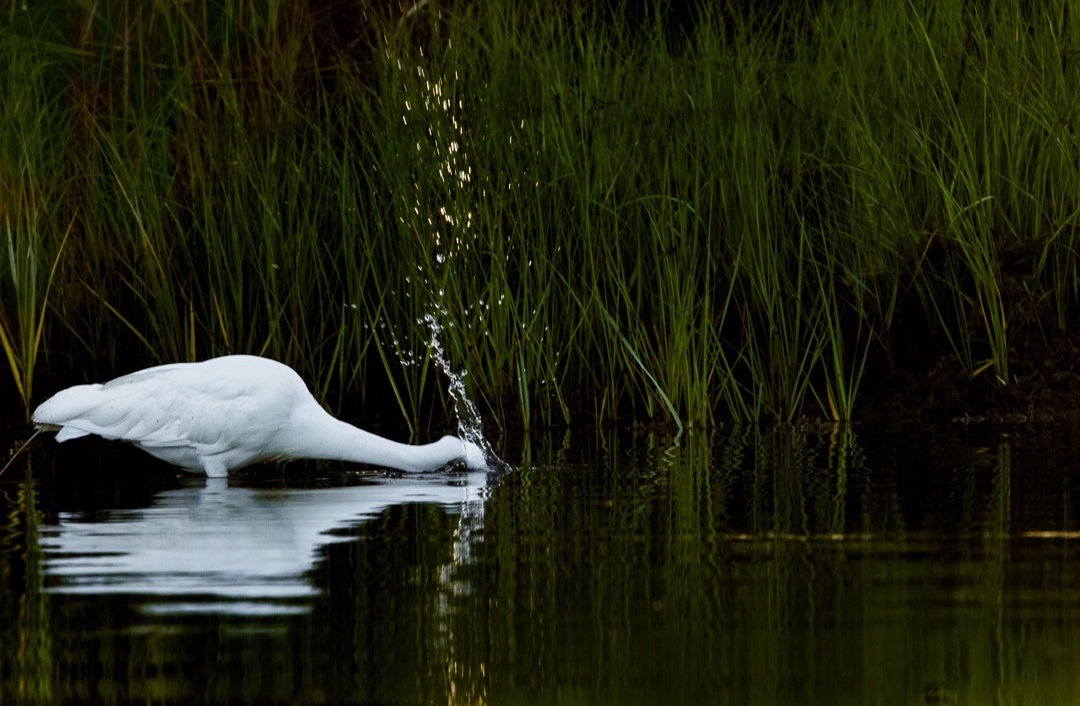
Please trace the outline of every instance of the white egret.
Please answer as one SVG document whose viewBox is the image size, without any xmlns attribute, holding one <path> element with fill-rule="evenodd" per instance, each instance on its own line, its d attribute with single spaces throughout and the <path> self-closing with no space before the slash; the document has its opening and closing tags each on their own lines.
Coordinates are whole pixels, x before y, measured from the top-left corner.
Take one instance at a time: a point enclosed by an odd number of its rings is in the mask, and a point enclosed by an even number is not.
<svg viewBox="0 0 1080 706">
<path fill-rule="evenodd" d="M 31 417 L 39 430 L 56 431 L 59 442 L 94 434 L 106 439 L 128 441 L 159 459 L 211 477 L 226 477 L 231 470 L 259 462 L 304 458 L 354 462 L 413 472 L 429 471 L 458 464 L 477 470 L 488 469 L 485 453 L 474 443 L 449 436 L 425 445 L 411 445 L 391 441 L 338 420 L 321 408 L 296 372 L 282 363 L 256 356 L 229 355 L 197 363 L 168 364 L 135 372 L 102 384 L 84 384 L 62 390 L 38 406 Z"/>
</svg>

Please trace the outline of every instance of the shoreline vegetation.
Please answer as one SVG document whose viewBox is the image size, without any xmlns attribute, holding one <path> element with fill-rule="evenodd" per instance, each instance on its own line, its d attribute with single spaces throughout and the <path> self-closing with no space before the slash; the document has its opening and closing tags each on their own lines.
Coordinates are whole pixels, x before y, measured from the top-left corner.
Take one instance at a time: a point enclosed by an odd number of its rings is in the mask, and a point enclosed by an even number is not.
<svg viewBox="0 0 1080 706">
<path fill-rule="evenodd" d="M 490 425 L 532 427 L 589 421 L 650 421 L 702 428 L 730 421 L 860 420 L 885 412 L 1037 418 L 1080 407 L 1073 366 L 1080 259 L 1080 23 L 1062 3 L 946 2 L 776 4 L 754 15 L 705 2 L 687 18 L 662 9 L 647 16 L 518 2 L 426 2 L 404 13 L 374 4 L 253 3 L 221 0 L 210 3 L 11 3 L 0 18 L 0 313 L 6 389 L 28 410 L 59 386 L 155 364 L 243 352 L 266 355 L 294 366 L 329 406 L 381 410 L 417 431 L 452 405 L 430 352 L 428 314 L 441 325 L 440 341 Z"/>
</svg>

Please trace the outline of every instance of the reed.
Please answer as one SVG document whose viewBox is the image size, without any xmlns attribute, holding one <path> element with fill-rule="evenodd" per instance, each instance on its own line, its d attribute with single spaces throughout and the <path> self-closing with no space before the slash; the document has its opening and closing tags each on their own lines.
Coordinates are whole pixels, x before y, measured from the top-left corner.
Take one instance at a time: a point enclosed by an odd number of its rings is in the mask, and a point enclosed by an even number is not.
<svg viewBox="0 0 1080 706">
<path fill-rule="evenodd" d="M 0 49 L 0 119 L 5 127 L 0 142 L 0 250 L 3 254 L 0 269 L 0 344 L 22 406 L 27 409 L 33 398 L 34 374 L 46 326 L 47 307 L 55 275 L 74 221 L 69 209 L 54 205 L 66 196 L 64 158 L 59 146 L 69 126 L 57 99 L 58 64 L 63 58 L 41 50 L 35 37 L 5 43 Z"/>
<path fill-rule="evenodd" d="M 116 4 L 89 14 L 75 5 L 8 11 L 0 20 L 4 132 L 0 155 L 0 205 L 10 246 L 0 302 L 0 337 L 23 405 L 33 404 L 32 370 L 42 350 L 56 372 L 82 365 L 78 378 L 156 362 L 239 352 L 262 353 L 295 365 L 327 402 L 396 408 L 414 433 L 429 425 L 450 401 L 426 348 L 433 314 L 450 361 L 469 371 L 467 386 L 495 424 L 568 424 L 580 418 L 665 421 L 676 426 L 712 426 L 719 420 L 791 420 L 806 414 L 841 420 L 858 416 L 870 361 L 889 357 L 900 306 L 922 313 L 914 325 L 972 378 L 1010 385 L 1016 337 L 1029 325 L 1068 329 L 1078 299 L 1076 76 L 1069 63 L 1080 38 L 1068 16 L 1049 4 L 1020 9 L 1007 2 L 861 5 L 831 1 L 815 9 L 731 17 L 702 4 L 691 23 L 675 26 L 666 7 L 637 22 L 572 6 L 552 13 L 523 3 L 426 3 L 408 14 L 355 13 L 344 3 L 314 14 L 301 6 L 226 1 L 212 6 Z"/>
</svg>

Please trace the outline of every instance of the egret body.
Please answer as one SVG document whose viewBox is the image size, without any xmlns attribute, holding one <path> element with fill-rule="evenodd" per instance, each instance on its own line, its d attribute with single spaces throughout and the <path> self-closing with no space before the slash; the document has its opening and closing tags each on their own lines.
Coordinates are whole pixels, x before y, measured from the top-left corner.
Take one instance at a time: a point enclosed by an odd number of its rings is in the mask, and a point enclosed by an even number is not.
<svg viewBox="0 0 1080 706">
<path fill-rule="evenodd" d="M 430 471 L 458 463 L 477 470 L 487 468 L 484 452 L 475 444 L 450 436 L 426 445 L 403 444 L 377 436 L 334 418 L 317 403 L 298 374 L 285 364 L 257 356 L 231 355 L 200 362 L 162 365 L 122 376 L 106 383 L 79 385 L 60 391 L 37 407 L 31 418 L 40 430 L 57 430 L 57 442 L 94 434 L 106 439 L 128 441 L 161 460 L 213 477 L 227 476 L 229 471 L 259 462 L 303 458 L 363 463 L 411 472 Z"/>
</svg>

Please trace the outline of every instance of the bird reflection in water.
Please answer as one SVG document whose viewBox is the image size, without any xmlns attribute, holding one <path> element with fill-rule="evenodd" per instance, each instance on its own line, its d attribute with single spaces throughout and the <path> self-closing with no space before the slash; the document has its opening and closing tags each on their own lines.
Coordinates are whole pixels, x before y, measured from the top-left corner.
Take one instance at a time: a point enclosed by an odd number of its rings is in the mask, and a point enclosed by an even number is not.
<svg viewBox="0 0 1080 706">
<path fill-rule="evenodd" d="M 489 474 L 481 472 L 455 472 L 443 474 L 376 479 L 368 484 L 346 487 L 307 489 L 258 489 L 226 486 L 226 479 L 210 479 L 199 485 L 160 492 L 146 509 L 108 511 L 91 521 L 76 514 L 62 513 L 57 524 L 41 528 L 40 545 L 44 553 L 48 590 L 55 593 L 146 595 L 140 610 L 153 613 L 202 612 L 241 614 L 277 614 L 307 611 L 307 599 L 318 594 L 309 574 L 328 544 L 351 540 L 341 532 L 359 525 L 394 505 L 410 503 L 437 504 L 467 520 L 481 514 Z"/>
</svg>

